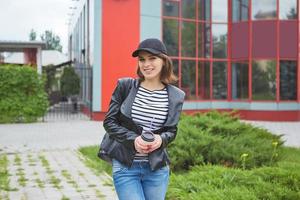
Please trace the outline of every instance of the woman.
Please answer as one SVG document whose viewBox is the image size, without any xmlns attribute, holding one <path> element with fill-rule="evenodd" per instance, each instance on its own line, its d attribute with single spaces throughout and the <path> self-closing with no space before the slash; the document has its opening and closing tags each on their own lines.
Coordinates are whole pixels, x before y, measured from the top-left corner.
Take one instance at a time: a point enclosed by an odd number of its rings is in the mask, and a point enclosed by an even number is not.
<svg viewBox="0 0 300 200">
<path fill-rule="evenodd" d="M 107 153 L 112 160 L 113 168 L 113 178 L 116 191 L 120 200 L 163 200 L 166 194 L 169 178 L 169 160 L 166 149 L 169 143 L 175 139 L 177 131 L 177 126 L 184 99 L 184 92 L 170 84 L 177 80 L 173 73 L 173 67 L 165 46 L 159 39 L 151 38 L 143 41 L 139 44 L 138 49 L 132 53 L 132 57 L 138 57 L 138 67 L 137 71 L 138 79 L 125 78 L 118 81 L 118 84 L 112 96 L 109 109 L 104 121 L 104 127 L 108 134 L 111 142 L 107 146 Z M 154 141 L 145 141 L 141 136 L 144 131 L 153 131 Z"/>
</svg>

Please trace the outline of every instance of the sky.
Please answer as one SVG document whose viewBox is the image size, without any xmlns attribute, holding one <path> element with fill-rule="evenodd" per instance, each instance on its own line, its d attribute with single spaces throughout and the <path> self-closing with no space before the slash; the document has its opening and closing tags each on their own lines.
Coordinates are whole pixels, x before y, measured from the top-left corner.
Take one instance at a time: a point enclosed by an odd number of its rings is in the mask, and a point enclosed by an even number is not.
<svg viewBox="0 0 300 200">
<path fill-rule="evenodd" d="M 60 37 L 63 48 L 63 52 L 66 53 L 67 51 L 68 21 L 69 17 L 68 13 L 71 13 L 70 6 L 74 6 L 76 3 L 76 1 L 68 0 L 0 0 L 0 40 L 16 40 L 29 41 L 29 34 L 32 28 L 37 32 L 37 40 L 40 40 L 40 35 L 46 31 L 44 30 L 50 30 Z"/>
</svg>

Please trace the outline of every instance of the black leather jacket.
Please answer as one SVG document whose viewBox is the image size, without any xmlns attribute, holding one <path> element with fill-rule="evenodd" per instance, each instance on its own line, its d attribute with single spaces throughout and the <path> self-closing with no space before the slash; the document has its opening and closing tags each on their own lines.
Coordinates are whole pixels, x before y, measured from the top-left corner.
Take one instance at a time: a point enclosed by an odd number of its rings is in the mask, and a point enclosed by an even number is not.
<svg viewBox="0 0 300 200">
<path fill-rule="evenodd" d="M 131 109 L 140 83 L 139 79 L 124 78 L 118 80 L 117 86 L 113 92 L 108 112 L 103 123 L 105 129 L 108 134 L 111 141 L 107 150 L 109 157 L 114 158 L 129 167 L 131 166 L 136 152 L 134 145 L 134 140 L 142 133 L 142 127 L 138 126 L 131 118 Z M 169 143 L 175 139 L 177 131 L 177 123 L 178 123 L 185 95 L 183 91 L 172 85 L 167 85 L 168 96 L 169 100 L 169 107 L 167 119 L 163 127 L 153 132 L 156 134 L 160 134 L 162 139 L 162 143 L 161 147 L 148 154 L 150 166 L 152 170 L 158 169 L 170 163 L 167 153 L 166 148 Z"/>
</svg>

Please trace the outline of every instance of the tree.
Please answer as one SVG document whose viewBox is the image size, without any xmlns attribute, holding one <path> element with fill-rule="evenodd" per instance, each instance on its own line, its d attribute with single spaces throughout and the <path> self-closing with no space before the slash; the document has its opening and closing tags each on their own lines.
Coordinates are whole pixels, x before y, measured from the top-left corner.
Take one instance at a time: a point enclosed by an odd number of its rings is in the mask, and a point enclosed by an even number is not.
<svg viewBox="0 0 300 200">
<path fill-rule="evenodd" d="M 61 79 L 61 89 L 62 95 L 63 95 L 70 98 L 72 102 L 73 106 L 73 112 L 77 112 L 77 103 L 78 99 L 77 95 L 79 94 L 80 90 L 80 79 L 78 75 L 76 73 L 74 69 L 74 68 L 69 66 L 69 67 L 64 68 L 63 73 Z"/>
<path fill-rule="evenodd" d="M 52 31 L 48 30 L 47 30 L 40 36 L 42 41 L 46 42 L 46 48 L 44 49 L 49 50 L 57 50 L 61 52 L 62 52 L 62 45 L 60 43 L 60 38 L 59 36 L 54 34 Z"/>
<path fill-rule="evenodd" d="M 36 40 L 37 34 L 35 30 L 33 29 L 31 29 L 29 36 L 29 40 L 31 41 L 35 41 Z"/>
<path fill-rule="evenodd" d="M 41 35 L 40 36 L 41 40 L 45 42 L 46 44 L 45 50 L 57 50 L 61 52 L 62 52 L 62 45 L 60 43 L 60 38 L 59 36 L 54 34 L 52 31 L 48 30 L 47 30 Z M 33 29 L 31 29 L 29 36 L 29 40 L 31 41 L 35 41 L 37 36 L 37 32 Z"/>
</svg>

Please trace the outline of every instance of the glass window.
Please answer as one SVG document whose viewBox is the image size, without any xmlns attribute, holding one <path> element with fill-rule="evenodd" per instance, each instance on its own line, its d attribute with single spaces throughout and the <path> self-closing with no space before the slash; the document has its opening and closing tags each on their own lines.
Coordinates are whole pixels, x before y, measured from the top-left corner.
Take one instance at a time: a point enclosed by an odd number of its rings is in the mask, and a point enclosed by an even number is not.
<svg viewBox="0 0 300 200">
<path fill-rule="evenodd" d="M 297 62 L 295 61 L 280 61 L 280 100 L 296 100 L 297 98 Z"/>
<path fill-rule="evenodd" d="M 178 60 L 174 59 L 172 59 L 173 67 L 173 71 L 177 78 L 179 77 L 179 66 L 178 68 L 179 64 Z M 178 87 L 179 85 L 177 80 L 176 84 L 175 82 L 174 85 Z"/>
<path fill-rule="evenodd" d="M 227 24 L 213 24 L 212 27 L 212 31 L 213 49 L 213 57 L 216 58 L 226 58 L 227 56 Z"/>
<path fill-rule="evenodd" d="M 206 58 L 210 57 L 210 48 L 211 50 L 210 43 L 210 24 L 208 23 L 199 23 L 198 28 L 198 57 L 202 58 Z"/>
<path fill-rule="evenodd" d="M 196 55 L 196 31 L 195 22 L 182 22 L 182 35 L 181 46 L 182 44 L 181 52 L 183 57 L 195 57 Z"/>
<path fill-rule="evenodd" d="M 227 6 L 228 2 L 227 0 L 213 0 L 212 3 L 212 21 L 215 22 L 227 22 L 228 20 L 228 10 L 227 12 L 228 4 Z"/>
<path fill-rule="evenodd" d="M 214 62 L 213 65 L 213 98 L 216 99 L 226 99 L 227 97 L 227 63 L 225 62 Z"/>
<path fill-rule="evenodd" d="M 169 55 L 174 56 L 178 56 L 178 36 L 179 24 L 177 20 L 164 19 L 163 22 L 163 40 L 166 45 L 167 50 Z"/>
<path fill-rule="evenodd" d="M 275 100 L 276 98 L 276 61 L 266 60 L 261 60 L 259 61 L 253 61 L 252 70 L 252 99 L 255 100 Z"/>
<path fill-rule="evenodd" d="M 249 81 L 248 74 L 248 63 L 232 63 L 232 99 L 248 99 L 248 89 L 249 84 L 248 79 Z"/>
<path fill-rule="evenodd" d="M 165 16 L 169 16 L 178 17 L 179 15 L 179 7 L 178 2 L 174 2 L 164 1 L 163 4 L 163 15 Z"/>
<path fill-rule="evenodd" d="M 211 16 L 211 0 L 198 0 L 198 19 L 201 20 L 210 21 L 211 17 L 210 14 Z"/>
<path fill-rule="evenodd" d="M 196 14 L 195 10 L 196 4 L 195 5 L 195 0 L 181 0 L 182 10 L 182 18 L 196 19 L 195 18 Z"/>
<path fill-rule="evenodd" d="M 210 99 L 210 63 L 208 62 L 199 62 L 198 65 L 198 95 L 200 99 Z"/>
<path fill-rule="evenodd" d="M 232 21 L 235 22 L 242 21 L 246 21 L 248 20 L 248 16 L 249 0 L 232 0 Z"/>
<path fill-rule="evenodd" d="M 280 0 L 279 3 L 279 18 L 282 19 L 297 19 L 297 1 L 295 0 Z"/>
<path fill-rule="evenodd" d="M 252 19 L 276 19 L 276 0 L 252 0 Z"/>
<path fill-rule="evenodd" d="M 196 83 L 196 68 L 195 61 L 182 61 L 181 72 L 181 88 L 186 94 L 186 99 L 191 100 L 196 99 L 195 89 Z"/>
</svg>

